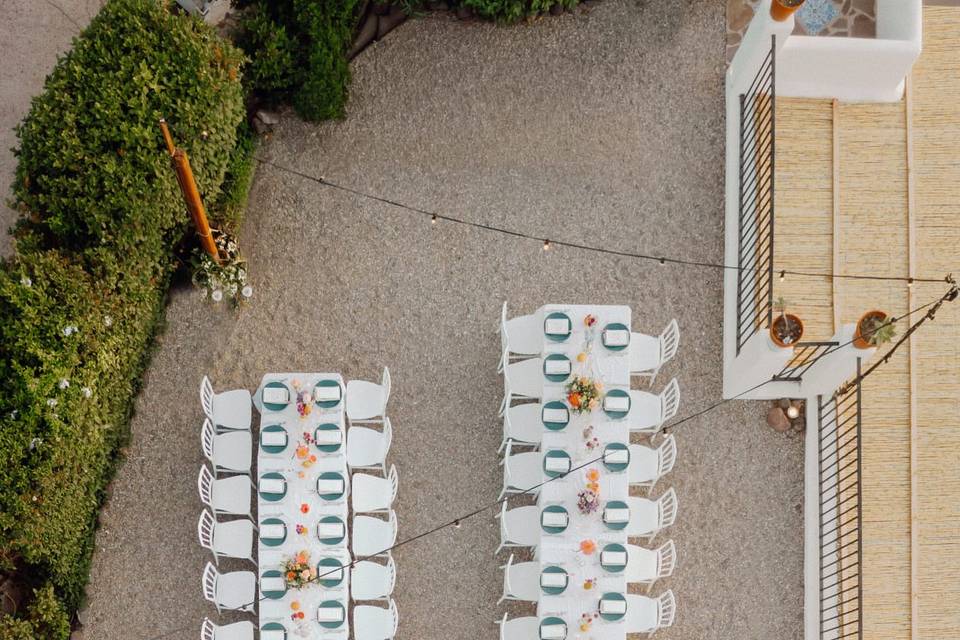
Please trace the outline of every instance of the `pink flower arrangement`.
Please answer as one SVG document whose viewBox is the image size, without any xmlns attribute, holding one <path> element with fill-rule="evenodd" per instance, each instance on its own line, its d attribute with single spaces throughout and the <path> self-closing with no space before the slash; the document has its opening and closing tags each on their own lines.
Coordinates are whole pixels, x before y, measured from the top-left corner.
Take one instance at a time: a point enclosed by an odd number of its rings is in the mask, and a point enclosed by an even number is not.
<svg viewBox="0 0 960 640">
<path fill-rule="evenodd" d="M 590 488 L 582 489 L 578 494 L 578 500 L 577 505 L 581 514 L 586 515 L 594 513 L 599 509 L 600 503 L 598 492 Z"/>
</svg>

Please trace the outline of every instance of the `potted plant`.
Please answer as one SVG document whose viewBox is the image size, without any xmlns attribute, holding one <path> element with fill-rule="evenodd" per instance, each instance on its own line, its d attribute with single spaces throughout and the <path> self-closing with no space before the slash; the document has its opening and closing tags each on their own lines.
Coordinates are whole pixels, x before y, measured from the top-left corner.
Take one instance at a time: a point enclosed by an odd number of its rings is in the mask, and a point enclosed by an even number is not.
<svg viewBox="0 0 960 640">
<path fill-rule="evenodd" d="M 853 343 L 856 348 L 865 349 L 880 346 L 891 341 L 896 334 L 895 321 L 887 319 L 890 318 L 884 311 L 872 310 L 862 315 L 857 324 Z"/>
<path fill-rule="evenodd" d="M 780 314 L 773 319 L 769 329 L 771 340 L 779 347 L 789 347 L 799 342 L 802 337 L 804 329 L 802 321 L 795 315 L 786 313 L 786 309 L 787 303 L 783 297 L 779 297 L 774 304 L 773 308 Z"/>
<path fill-rule="evenodd" d="M 805 0 L 771 0 L 771 16 L 776 21 L 785 21 L 796 11 L 802 6 Z"/>
</svg>

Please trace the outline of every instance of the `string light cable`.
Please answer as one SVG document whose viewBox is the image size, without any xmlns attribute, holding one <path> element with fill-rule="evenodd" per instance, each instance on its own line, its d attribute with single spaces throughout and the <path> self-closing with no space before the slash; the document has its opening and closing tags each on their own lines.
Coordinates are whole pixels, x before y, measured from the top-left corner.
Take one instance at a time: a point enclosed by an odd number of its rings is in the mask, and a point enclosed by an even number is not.
<svg viewBox="0 0 960 640">
<path fill-rule="evenodd" d="M 659 265 L 670 264 L 724 270 L 760 273 L 768 271 L 767 267 L 749 267 L 678 258 L 665 255 L 655 255 L 593 246 L 580 243 L 539 236 L 485 223 L 477 222 L 405 204 L 397 200 L 376 195 L 332 181 L 323 176 L 315 176 L 260 157 L 255 157 L 257 162 L 327 187 L 395 207 L 428 218 L 433 226 L 439 221 L 443 221 L 512 237 L 536 241 L 542 244 L 543 251 L 547 251 L 554 247 L 564 247 L 616 256 L 657 262 Z M 836 279 L 907 282 L 908 286 L 918 282 L 929 283 L 941 283 L 948 280 L 944 278 L 916 277 L 908 276 L 890 276 L 866 274 L 837 274 L 781 269 L 775 269 L 781 281 L 788 275 L 802 277 Z"/>
</svg>

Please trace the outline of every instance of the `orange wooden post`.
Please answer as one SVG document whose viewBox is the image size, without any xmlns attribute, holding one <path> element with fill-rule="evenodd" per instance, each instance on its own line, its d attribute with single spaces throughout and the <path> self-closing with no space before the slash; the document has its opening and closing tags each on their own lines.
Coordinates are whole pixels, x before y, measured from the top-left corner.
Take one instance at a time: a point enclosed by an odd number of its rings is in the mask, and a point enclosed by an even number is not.
<svg viewBox="0 0 960 640">
<path fill-rule="evenodd" d="M 183 196 L 204 250 L 209 254 L 216 264 L 220 264 L 220 256 L 213 238 L 206 214 L 189 162 L 186 152 L 175 147 L 167 126 L 165 120 L 161 118 L 159 122 L 168 151 L 171 155 L 173 167 Z"/>
</svg>

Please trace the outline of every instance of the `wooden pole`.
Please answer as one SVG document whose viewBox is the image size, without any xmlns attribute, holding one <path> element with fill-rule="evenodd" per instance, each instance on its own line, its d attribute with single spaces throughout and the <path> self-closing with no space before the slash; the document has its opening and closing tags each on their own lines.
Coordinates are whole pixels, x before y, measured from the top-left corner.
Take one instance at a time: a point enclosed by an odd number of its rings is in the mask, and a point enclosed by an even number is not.
<svg viewBox="0 0 960 640">
<path fill-rule="evenodd" d="M 220 257 L 213 238 L 204 207 L 197 188 L 186 152 L 181 149 L 176 149 L 173 156 L 173 162 L 185 200 L 203 247 L 215 262 L 220 265 Z"/>
<path fill-rule="evenodd" d="M 216 264 L 220 264 L 220 256 L 213 238 L 204 207 L 185 151 L 176 148 L 164 118 L 160 118 L 159 123 L 182 194 L 204 249 L 210 256 Z"/>
</svg>

